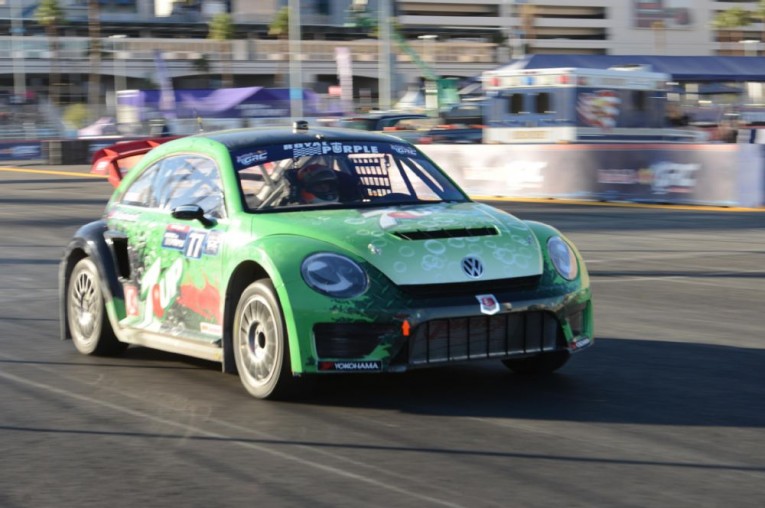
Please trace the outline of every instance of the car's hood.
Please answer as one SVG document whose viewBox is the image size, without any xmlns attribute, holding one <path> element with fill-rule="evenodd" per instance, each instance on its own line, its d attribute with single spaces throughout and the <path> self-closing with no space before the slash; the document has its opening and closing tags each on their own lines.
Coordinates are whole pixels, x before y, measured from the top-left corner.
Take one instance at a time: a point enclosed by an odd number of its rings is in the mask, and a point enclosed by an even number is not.
<svg viewBox="0 0 765 508">
<path fill-rule="evenodd" d="M 442 203 L 433 205 L 399 206 L 368 209 L 311 211 L 280 214 L 270 218 L 282 223 L 281 232 L 309 237 L 336 245 L 341 249 L 367 260 L 397 284 L 402 285 L 460 282 L 467 282 L 528 276 L 541 274 L 543 263 L 539 244 L 528 226 L 519 219 L 486 205 L 475 203 Z"/>
</svg>

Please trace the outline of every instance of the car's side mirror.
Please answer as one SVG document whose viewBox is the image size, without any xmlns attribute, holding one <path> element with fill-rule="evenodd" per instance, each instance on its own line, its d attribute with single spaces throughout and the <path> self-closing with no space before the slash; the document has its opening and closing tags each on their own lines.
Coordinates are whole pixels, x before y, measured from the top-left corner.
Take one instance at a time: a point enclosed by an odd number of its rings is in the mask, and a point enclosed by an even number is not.
<svg viewBox="0 0 765 508">
<path fill-rule="evenodd" d="M 205 227 L 210 227 L 214 225 L 215 221 L 207 217 L 203 209 L 199 205 L 193 204 L 188 205 L 182 205 L 173 209 L 171 213 L 173 218 L 181 220 L 199 220 Z"/>
</svg>

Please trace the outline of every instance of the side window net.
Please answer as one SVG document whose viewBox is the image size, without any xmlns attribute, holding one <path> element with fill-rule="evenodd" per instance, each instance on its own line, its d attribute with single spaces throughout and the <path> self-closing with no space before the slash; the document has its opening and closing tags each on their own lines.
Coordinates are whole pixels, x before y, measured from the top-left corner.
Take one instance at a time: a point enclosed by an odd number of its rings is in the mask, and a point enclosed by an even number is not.
<svg viewBox="0 0 765 508">
<path fill-rule="evenodd" d="M 387 159 L 384 155 L 358 157 L 354 156 L 350 157 L 353 164 L 354 170 L 359 179 L 360 185 L 365 198 L 377 198 L 385 196 L 391 192 L 391 182 L 388 167 L 388 163 Z"/>
<path fill-rule="evenodd" d="M 223 213 L 223 194 L 218 169 L 212 160 L 203 157 L 187 156 L 166 159 L 162 164 L 163 182 L 157 186 L 159 193 L 158 199 L 160 207 L 171 210 L 182 205 L 198 205 L 209 214 L 215 217 L 220 217 Z"/>
</svg>

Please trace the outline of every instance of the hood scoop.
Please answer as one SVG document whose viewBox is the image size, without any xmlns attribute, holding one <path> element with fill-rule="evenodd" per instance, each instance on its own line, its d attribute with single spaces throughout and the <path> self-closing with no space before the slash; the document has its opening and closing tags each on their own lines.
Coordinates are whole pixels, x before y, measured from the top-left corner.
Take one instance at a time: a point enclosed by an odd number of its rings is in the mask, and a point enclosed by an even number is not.
<svg viewBox="0 0 765 508">
<path fill-rule="evenodd" d="M 473 228 L 456 228 L 436 230 L 425 230 L 401 231 L 393 233 L 397 237 L 407 240 L 422 240 L 443 239 L 456 238 L 473 237 L 494 236 L 498 234 L 496 227 L 475 227 Z"/>
</svg>

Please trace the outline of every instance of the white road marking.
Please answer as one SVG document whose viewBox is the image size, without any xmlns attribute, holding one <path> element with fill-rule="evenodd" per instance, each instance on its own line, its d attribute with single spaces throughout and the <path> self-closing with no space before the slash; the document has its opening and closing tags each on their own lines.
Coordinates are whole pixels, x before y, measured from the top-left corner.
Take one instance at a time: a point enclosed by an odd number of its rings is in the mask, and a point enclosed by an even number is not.
<svg viewBox="0 0 765 508">
<path fill-rule="evenodd" d="M 391 491 L 437 505 L 458 508 L 464 508 L 461 505 L 408 490 L 375 479 L 370 477 L 342 469 L 306 460 L 298 456 L 272 449 L 267 446 L 249 442 L 242 442 L 231 436 L 208 431 L 195 426 L 155 416 L 145 412 L 121 406 L 105 401 L 71 392 L 66 390 L 11 374 L 0 370 L 0 377 L 52 393 L 111 409 L 111 410 L 165 425 L 182 429 L 187 433 L 213 438 L 230 440 L 231 444 L 265 453 L 289 461 L 297 463 L 302 466 L 369 484 L 382 489 Z M 304 447 L 316 451 L 313 447 L 304 444 Z M 257 433 L 250 428 L 242 429 L 250 432 Z M 217 420 L 216 423 L 224 423 Z"/>
</svg>

